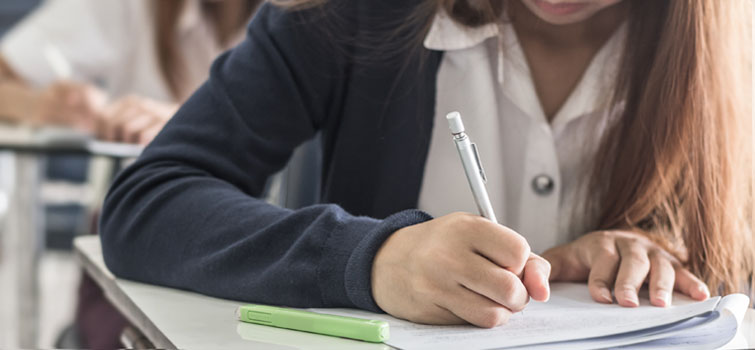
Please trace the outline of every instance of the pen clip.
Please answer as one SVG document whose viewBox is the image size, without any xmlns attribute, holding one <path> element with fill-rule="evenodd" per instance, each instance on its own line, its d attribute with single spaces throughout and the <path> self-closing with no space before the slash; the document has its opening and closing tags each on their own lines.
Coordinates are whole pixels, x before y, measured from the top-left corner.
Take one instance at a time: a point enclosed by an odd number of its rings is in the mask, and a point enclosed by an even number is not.
<svg viewBox="0 0 755 350">
<path fill-rule="evenodd" d="M 480 174 L 484 183 L 487 183 L 487 179 L 480 159 L 478 149 L 476 145 L 476 143 L 471 143 L 471 147 L 472 147 L 475 158 L 478 168 Z"/>
</svg>

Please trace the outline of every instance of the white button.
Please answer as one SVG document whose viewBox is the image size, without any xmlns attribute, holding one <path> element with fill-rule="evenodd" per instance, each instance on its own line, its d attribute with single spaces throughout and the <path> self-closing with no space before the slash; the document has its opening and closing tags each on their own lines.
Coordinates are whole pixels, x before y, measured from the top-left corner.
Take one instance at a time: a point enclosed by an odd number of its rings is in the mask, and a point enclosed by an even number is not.
<svg viewBox="0 0 755 350">
<path fill-rule="evenodd" d="M 552 192 L 555 186 L 554 180 L 550 176 L 543 174 L 534 177 L 532 181 L 532 187 L 534 191 L 538 194 L 543 196 L 548 195 Z"/>
</svg>

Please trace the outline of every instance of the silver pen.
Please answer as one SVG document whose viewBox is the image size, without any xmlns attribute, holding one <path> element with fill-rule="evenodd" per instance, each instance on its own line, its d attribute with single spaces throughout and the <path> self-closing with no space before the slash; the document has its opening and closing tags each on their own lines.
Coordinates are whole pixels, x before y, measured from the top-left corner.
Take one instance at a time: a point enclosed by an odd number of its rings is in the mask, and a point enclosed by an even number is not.
<svg viewBox="0 0 755 350">
<path fill-rule="evenodd" d="M 479 153 L 476 144 L 472 143 L 466 134 L 461 117 L 460 112 L 450 112 L 446 117 L 457 149 L 471 190 L 480 215 L 488 219 L 493 222 L 498 223 L 496 218 L 485 186 L 486 178 L 479 156 Z"/>
</svg>

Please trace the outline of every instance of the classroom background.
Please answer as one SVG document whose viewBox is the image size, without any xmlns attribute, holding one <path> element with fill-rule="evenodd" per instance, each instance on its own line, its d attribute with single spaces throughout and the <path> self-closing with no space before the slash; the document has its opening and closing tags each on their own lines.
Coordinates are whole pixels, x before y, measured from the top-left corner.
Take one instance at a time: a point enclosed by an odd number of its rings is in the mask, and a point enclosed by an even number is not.
<svg viewBox="0 0 755 350">
<path fill-rule="evenodd" d="M 106 140 L 118 142 L 102 142 L 102 135 L 85 135 L 59 127 L 32 127 L 22 120 L 19 124 L 0 116 L 0 165 L 0 348 L 82 348 L 94 346 L 109 347 L 111 342 L 88 344 L 87 341 L 101 341 L 97 333 L 112 333 L 125 322 L 110 306 L 103 306 L 106 301 L 96 285 L 86 278 L 73 246 L 74 238 L 96 234 L 96 225 L 99 209 L 109 184 L 115 174 L 137 156 L 146 142 L 139 140 Z M 268 182 L 265 198 L 272 203 L 289 208 L 298 208 L 314 203 L 319 196 L 320 151 L 317 138 L 299 147 L 286 168 Z M 0 4 L 0 43 L 34 11 L 56 1 L 30 0 L 3 0 Z M 238 23 L 236 32 L 224 46 L 212 47 L 212 53 L 220 53 L 242 38 L 245 25 L 261 1 L 249 0 L 232 0 L 246 5 L 247 16 Z M 181 9 L 180 22 L 191 18 L 188 8 L 196 9 L 207 4 L 197 0 L 164 1 L 166 11 Z M 195 84 L 203 80 L 214 55 L 199 63 L 194 62 Z M 190 47 L 206 33 L 193 31 L 181 39 Z M 137 45 L 138 35 L 127 37 L 133 42 L 119 43 L 124 46 Z M 49 41 L 50 47 L 59 48 L 69 43 Z M 101 331 L 96 323 L 105 314 L 103 324 L 110 324 Z M 135 81 L 152 81 L 155 77 L 135 77 Z M 131 56 L 123 63 L 138 65 Z M 81 52 L 100 48 L 80 46 Z M 190 93 L 195 87 L 190 85 L 183 94 Z M 147 18 L 130 19 L 146 23 Z M 93 81 L 95 86 L 108 83 Z M 151 74 L 141 70 L 134 74 Z M 48 53 L 46 46 L 39 51 Z"/>
<path fill-rule="evenodd" d="M 39 308 L 43 310 L 53 310 L 40 319 L 36 331 L 36 348 L 51 348 L 57 345 L 67 345 L 63 341 L 72 326 L 75 304 L 76 287 L 80 277 L 80 270 L 74 260 L 71 247 L 73 236 L 85 233 L 85 224 L 84 206 L 76 200 L 75 196 L 67 196 L 78 190 L 86 174 L 86 157 L 78 156 L 60 156 L 50 162 L 45 175 L 47 184 L 58 185 L 58 190 L 53 190 L 52 196 L 57 195 L 61 200 L 43 204 L 46 215 L 44 231 L 44 246 L 40 250 L 38 272 L 39 293 L 38 297 Z M 6 245 L 0 253 L 0 310 L 0 348 L 14 348 L 19 346 L 19 316 L 17 310 L 20 302 L 16 283 L 11 279 L 17 263 L 9 259 Z M 0 41 L 9 29 L 40 4 L 41 0 L 5 0 L 0 3 Z M 5 158 L 4 167 L 0 172 L 4 185 L 0 193 L 0 222 L 6 224 L 9 204 L 9 174 L 14 172 L 6 167 L 10 164 Z M 9 153 L 5 150 L 0 157 L 7 158 Z M 5 224 L 0 235 L 6 235 Z"/>
</svg>

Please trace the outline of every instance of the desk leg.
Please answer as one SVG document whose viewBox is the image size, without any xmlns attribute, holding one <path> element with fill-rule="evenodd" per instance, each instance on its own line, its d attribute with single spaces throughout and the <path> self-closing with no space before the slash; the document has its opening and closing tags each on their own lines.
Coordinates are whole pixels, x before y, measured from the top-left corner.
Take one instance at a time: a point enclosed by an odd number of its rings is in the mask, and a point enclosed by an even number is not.
<svg viewBox="0 0 755 350">
<path fill-rule="evenodd" d="M 31 154 L 17 154 L 12 156 L 13 180 L 4 235 L 8 246 L 3 249 L 7 252 L 5 264 L 12 266 L 11 275 L 11 280 L 15 281 L 13 293 L 15 297 L 14 311 L 17 322 L 16 326 L 18 347 L 25 348 L 37 348 L 37 343 L 39 320 L 39 292 L 38 269 L 40 256 L 44 245 L 43 212 L 39 199 L 38 192 L 41 177 L 42 161 L 39 157 Z"/>
<path fill-rule="evenodd" d="M 9 232 L 8 218 L 11 213 L 9 213 L 9 205 L 12 192 L 14 180 L 14 158 L 12 154 L 8 152 L 0 152 L 0 190 L 3 204 L 1 220 L 2 226 L 0 234 L 0 348 L 15 348 L 19 346 L 17 338 L 18 334 L 17 322 L 15 308 L 17 301 L 14 273 L 15 262 L 11 248 L 12 242 Z"/>
</svg>

